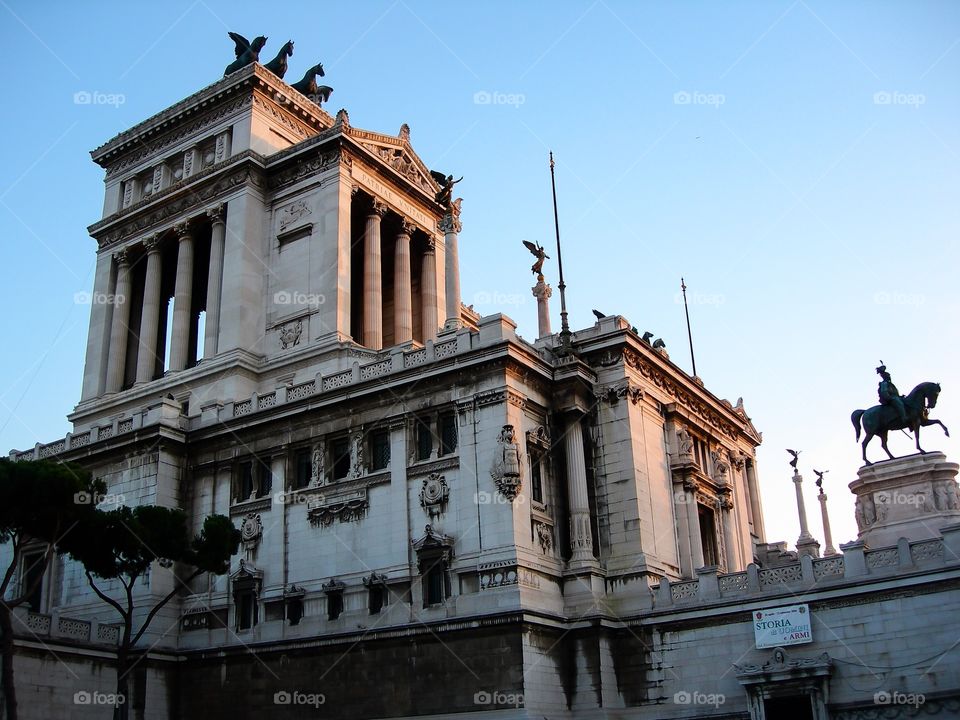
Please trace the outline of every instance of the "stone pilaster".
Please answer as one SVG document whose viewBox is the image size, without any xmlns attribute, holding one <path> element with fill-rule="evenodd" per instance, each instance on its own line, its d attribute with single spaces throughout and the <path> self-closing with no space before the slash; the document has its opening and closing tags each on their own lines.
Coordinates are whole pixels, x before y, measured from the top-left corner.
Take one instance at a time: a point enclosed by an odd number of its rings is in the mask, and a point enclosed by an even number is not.
<svg viewBox="0 0 960 720">
<path fill-rule="evenodd" d="M 217 353 L 220 322 L 220 310 L 222 287 L 222 273 L 225 238 L 225 205 L 220 205 L 207 211 L 207 215 L 212 224 L 210 254 L 207 289 L 205 334 L 203 352 L 203 359 L 213 358 Z"/>
<path fill-rule="evenodd" d="M 177 270 L 175 284 L 173 323 L 170 357 L 170 370 L 177 371 L 185 369 L 189 361 L 193 272 L 193 241 L 190 224 L 185 222 L 175 227 L 178 238 Z"/>
<path fill-rule="evenodd" d="M 435 241 L 432 237 L 427 239 L 424 255 L 422 260 L 421 283 L 422 337 L 424 342 L 429 339 L 435 339 L 439 328 L 436 267 Z"/>
<path fill-rule="evenodd" d="M 127 350 L 130 293 L 131 285 L 129 256 L 127 250 L 121 250 L 114 254 L 114 259 L 117 264 L 117 276 L 115 293 L 109 300 L 113 305 L 113 311 L 107 367 L 106 388 L 106 393 L 116 393 L 122 388 Z"/>
<path fill-rule="evenodd" d="M 401 224 L 401 229 L 396 238 L 395 255 L 394 290 L 394 344 L 409 343 L 412 339 L 412 298 L 410 256 L 410 234 L 415 228 L 404 220 Z"/>
<path fill-rule="evenodd" d="M 458 234 L 462 228 L 459 218 L 459 207 L 458 205 L 440 220 L 439 228 L 445 235 L 445 274 L 446 316 L 445 329 L 455 329 L 460 327 L 460 310 L 461 302 L 458 251 Z"/>
<path fill-rule="evenodd" d="M 370 212 L 367 216 L 364 240 L 364 254 L 363 277 L 364 282 L 363 299 L 363 318 L 362 323 L 363 345 L 374 350 L 381 350 L 383 346 L 382 307 L 381 244 L 381 222 L 388 206 L 374 199 Z"/>
<path fill-rule="evenodd" d="M 146 383 L 153 379 L 156 371 L 158 334 L 160 314 L 162 271 L 161 240 L 156 234 L 142 241 L 147 253 L 147 259 L 144 292 L 139 335 L 139 349 L 137 359 L 136 384 Z"/>
</svg>

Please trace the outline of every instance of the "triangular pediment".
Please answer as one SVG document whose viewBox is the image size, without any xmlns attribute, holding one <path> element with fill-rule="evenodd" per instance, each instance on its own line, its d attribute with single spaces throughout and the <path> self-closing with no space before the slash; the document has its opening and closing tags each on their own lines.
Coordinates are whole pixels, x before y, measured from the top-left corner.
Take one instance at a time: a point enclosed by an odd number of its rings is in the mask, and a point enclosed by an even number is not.
<svg viewBox="0 0 960 720">
<path fill-rule="evenodd" d="M 382 162 L 426 194 L 434 198 L 441 188 L 432 177 L 429 169 L 414 151 L 404 135 L 398 137 L 351 128 L 349 133 L 360 145 L 370 152 Z"/>
</svg>

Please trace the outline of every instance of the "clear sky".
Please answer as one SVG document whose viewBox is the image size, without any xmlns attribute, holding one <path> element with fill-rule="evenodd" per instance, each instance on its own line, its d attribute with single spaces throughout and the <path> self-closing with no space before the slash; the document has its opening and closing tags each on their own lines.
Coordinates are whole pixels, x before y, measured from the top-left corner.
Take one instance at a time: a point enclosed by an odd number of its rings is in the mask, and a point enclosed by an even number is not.
<svg viewBox="0 0 960 720">
<path fill-rule="evenodd" d="M 219 78 L 234 54 L 227 30 L 269 37 L 264 60 L 293 38 L 289 80 L 321 60 L 334 93 L 328 109 L 347 108 L 354 126 L 393 133 L 408 122 L 414 148 L 432 168 L 465 176 L 460 254 L 463 300 L 482 313 L 504 312 L 531 341 L 537 333 L 529 255 L 520 240 L 554 243 L 547 152 L 554 150 L 570 318 L 574 329 L 592 324 L 591 308 L 618 315 L 664 339 L 673 361 L 690 370 L 682 305 L 677 302 L 681 275 L 687 280 L 698 373 L 713 392 L 734 402 L 740 396 L 764 438 L 759 461 L 769 540 L 796 541 L 799 531 L 786 447 L 799 448 L 812 533 L 822 539 L 812 468 L 826 470 L 836 544 L 856 537 L 849 484 L 861 462 L 849 413 L 876 403 L 876 366 L 884 359 L 902 393 L 928 379 L 943 385 L 935 415 L 951 426 L 960 415 L 957 314 L 960 213 L 960 3 L 952 2 L 559 2 L 240 2 L 84 3 L 0 0 L 0 42 L 5 54 L 6 109 L 0 116 L 5 158 L 0 171 L 0 244 L 3 353 L 0 357 L 0 449 L 23 449 L 61 437 L 70 429 L 65 417 L 79 397 L 89 306 L 74 299 L 92 289 L 95 245 L 84 229 L 101 215 L 103 175 L 87 151 Z M 922 444 L 959 460 L 952 441 L 934 427 Z M 911 440 L 899 434 L 890 441 L 896 455 L 910 452 Z M 544 273 L 556 285 L 556 261 L 548 260 Z"/>
</svg>

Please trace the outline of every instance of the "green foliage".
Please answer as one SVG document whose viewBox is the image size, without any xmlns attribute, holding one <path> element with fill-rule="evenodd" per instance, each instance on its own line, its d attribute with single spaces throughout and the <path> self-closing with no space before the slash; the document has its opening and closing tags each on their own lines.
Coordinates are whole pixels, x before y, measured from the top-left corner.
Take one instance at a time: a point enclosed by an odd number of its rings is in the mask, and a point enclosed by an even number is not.
<svg viewBox="0 0 960 720">
<path fill-rule="evenodd" d="M 102 481 L 93 480 L 89 472 L 73 464 L 45 460 L 14 462 L 8 459 L 0 459 L 0 542 L 29 538 L 57 542 L 75 536 L 75 524 L 96 513 L 92 500 L 104 493 L 106 487 Z"/>
<path fill-rule="evenodd" d="M 98 512 L 85 523 L 82 542 L 71 544 L 70 553 L 92 573 L 104 579 L 123 578 L 131 579 L 141 576 L 155 560 L 192 565 L 199 570 L 222 574 L 229 566 L 230 556 L 235 553 L 239 543 L 239 532 L 226 517 L 217 515 L 208 517 L 200 534 L 191 539 L 186 515 L 182 510 L 155 506 L 140 506 L 132 508 L 122 506 L 112 510 Z"/>
</svg>

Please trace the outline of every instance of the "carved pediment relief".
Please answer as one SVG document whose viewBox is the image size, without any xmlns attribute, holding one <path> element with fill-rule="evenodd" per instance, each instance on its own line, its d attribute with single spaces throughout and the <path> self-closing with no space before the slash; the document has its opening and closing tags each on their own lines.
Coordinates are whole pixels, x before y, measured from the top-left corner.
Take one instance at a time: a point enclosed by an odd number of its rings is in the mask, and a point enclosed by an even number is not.
<svg viewBox="0 0 960 720">
<path fill-rule="evenodd" d="M 363 146 L 376 155 L 385 163 L 412 182 L 413 184 L 432 196 L 440 189 L 426 171 L 422 162 L 407 150 L 401 147 L 381 145 L 370 142 L 362 142 Z"/>
</svg>

